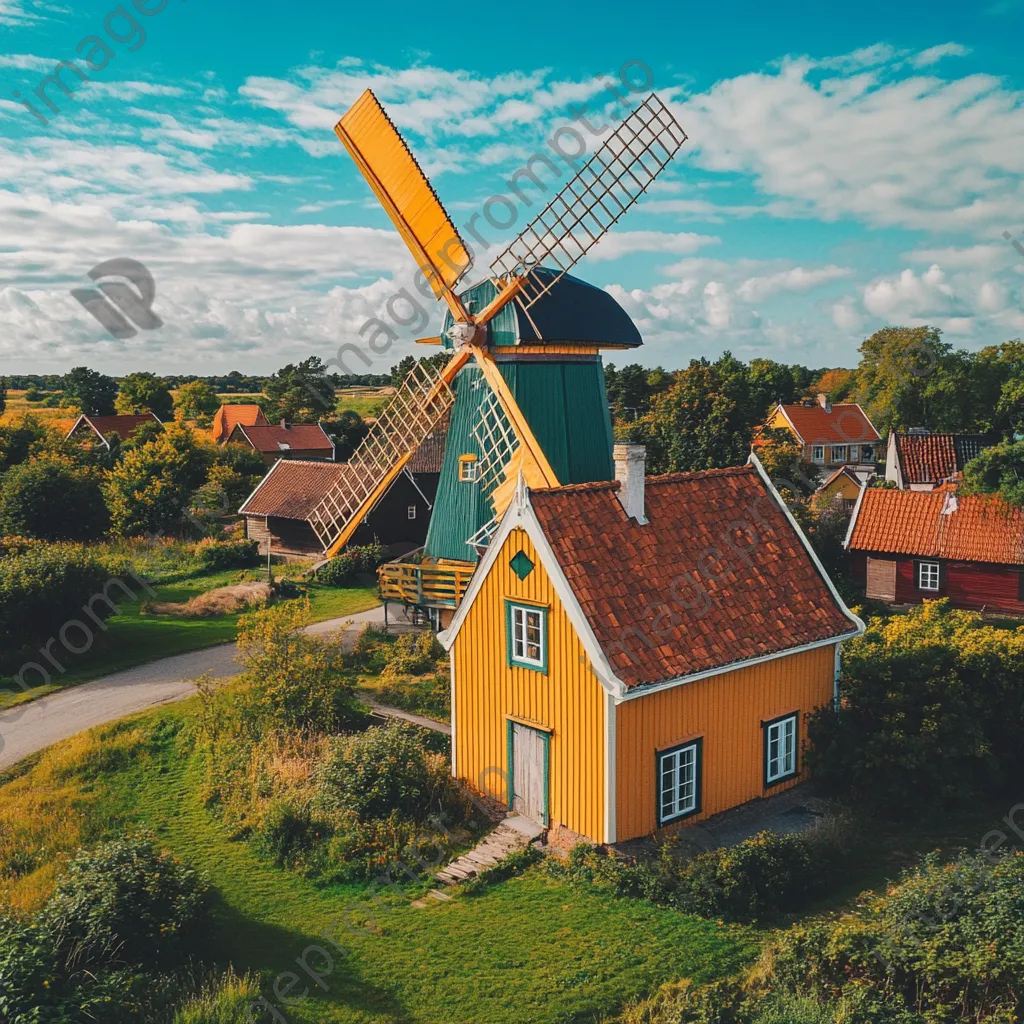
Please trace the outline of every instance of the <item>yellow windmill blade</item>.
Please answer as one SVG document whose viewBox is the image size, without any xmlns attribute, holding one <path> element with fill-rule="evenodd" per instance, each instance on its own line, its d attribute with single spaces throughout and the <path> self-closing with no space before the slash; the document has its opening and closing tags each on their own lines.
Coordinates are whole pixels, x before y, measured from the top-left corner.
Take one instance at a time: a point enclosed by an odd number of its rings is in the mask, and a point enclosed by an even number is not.
<svg viewBox="0 0 1024 1024">
<path fill-rule="evenodd" d="M 446 301 L 457 321 L 467 321 L 467 313 L 453 288 L 471 265 L 471 255 L 408 147 L 371 91 L 367 89 L 336 125 L 336 132 L 402 236 L 438 298 Z"/>
</svg>

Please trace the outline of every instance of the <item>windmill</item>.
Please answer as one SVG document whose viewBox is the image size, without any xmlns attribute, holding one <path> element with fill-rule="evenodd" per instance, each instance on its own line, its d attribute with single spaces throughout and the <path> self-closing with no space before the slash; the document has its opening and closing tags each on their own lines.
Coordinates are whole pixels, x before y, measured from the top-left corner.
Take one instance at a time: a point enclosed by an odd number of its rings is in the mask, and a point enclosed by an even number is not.
<svg viewBox="0 0 1024 1024">
<path fill-rule="evenodd" d="M 430 287 L 447 308 L 442 337 L 423 340 L 453 352 L 450 361 L 438 372 L 419 364 L 407 377 L 350 461 L 361 469 L 327 492 L 309 519 L 330 557 L 340 551 L 440 420 L 450 412 L 448 439 L 437 497 L 422 559 L 382 567 L 382 595 L 429 607 L 456 607 L 479 555 L 512 497 L 519 474 L 534 488 L 612 478 L 610 422 L 599 350 L 640 346 L 637 329 L 611 296 L 568 273 L 647 189 L 688 138 L 668 109 L 654 93 L 628 116 L 542 212 L 492 261 L 487 279 L 461 293 L 456 290 L 474 259 L 408 148 L 372 92 L 367 90 L 337 124 L 336 132 L 405 241 Z"/>
</svg>

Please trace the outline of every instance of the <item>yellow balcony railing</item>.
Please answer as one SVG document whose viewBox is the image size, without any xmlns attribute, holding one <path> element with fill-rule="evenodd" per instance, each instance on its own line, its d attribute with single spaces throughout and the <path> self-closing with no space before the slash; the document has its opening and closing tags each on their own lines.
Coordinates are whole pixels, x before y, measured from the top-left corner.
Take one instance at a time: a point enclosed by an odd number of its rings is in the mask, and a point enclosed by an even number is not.
<svg viewBox="0 0 1024 1024">
<path fill-rule="evenodd" d="M 398 561 L 386 563 L 378 569 L 379 592 L 382 599 L 422 607 L 457 608 L 464 596 L 475 568 L 473 563 L 441 560 L 436 562 L 406 562 Z"/>
</svg>

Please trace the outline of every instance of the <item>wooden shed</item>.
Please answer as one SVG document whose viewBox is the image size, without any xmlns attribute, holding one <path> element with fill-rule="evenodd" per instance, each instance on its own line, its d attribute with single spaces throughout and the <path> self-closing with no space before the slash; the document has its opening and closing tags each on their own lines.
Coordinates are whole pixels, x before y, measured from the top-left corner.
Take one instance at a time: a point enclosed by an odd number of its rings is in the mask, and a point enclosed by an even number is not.
<svg viewBox="0 0 1024 1024">
<path fill-rule="evenodd" d="M 529 491 L 521 482 L 449 628 L 439 636 L 450 653 L 453 684 L 453 774 L 551 829 L 601 842 L 621 841 L 696 820 L 791 786 L 804 776 L 801 752 L 809 712 L 834 700 L 840 642 L 865 628 L 845 605 L 755 457 L 744 467 L 644 479 L 642 448 L 617 445 L 615 481 Z"/>
</svg>

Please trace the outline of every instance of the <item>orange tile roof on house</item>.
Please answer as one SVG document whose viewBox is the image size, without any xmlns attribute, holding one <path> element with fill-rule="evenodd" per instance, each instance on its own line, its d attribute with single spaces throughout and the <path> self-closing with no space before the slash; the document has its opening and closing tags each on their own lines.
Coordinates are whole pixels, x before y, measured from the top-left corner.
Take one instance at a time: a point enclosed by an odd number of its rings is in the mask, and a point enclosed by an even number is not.
<svg viewBox="0 0 1024 1024">
<path fill-rule="evenodd" d="M 419 446 L 408 465 L 410 472 L 423 474 L 440 473 L 442 468 L 449 425 L 449 417 L 447 413 L 442 420 Z"/>
<path fill-rule="evenodd" d="M 232 432 L 239 431 L 257 451 L 270 454 L 289 451 L 322 451 L 333 454 L 334 447 L 330 439 L 319 424 L 263 425 L 251 425 L 237 424 Z"/>
<path fill-rule="evenodd" d="M 240 513 L 303 520 L 307 519 L 321 501 L 326 491 L 336 484 L 361 472 L 356 467 L 343 463 L 282 459 L 275 464 L 257 488 L 240 509 Z"/>
<path fill-rule="evenodd" d="M 860 406 L 856 404 L 834 404 L 827 410 L 816 402 L 811 406 L 797 404 L 779 406 L 792 425 L 802 443 L 806 445 L 823 444 L 848 444 L 873 443 L 880 440 L 880 436 Z"/>
<path fill-rule="evenodd" d="M 858 632 L 859 625 L 844 609 L 815 564 L 801 538 L 754 465 L 650 478 L 645 481 L 646 526 L 627 516 L 617 496 L 618 482 L 575 485 L 529 492 L 530 502 L 559 564 L 614 672 L 628 687 L 659 683 Z"/>
<path fill-rule="evenodd" d="M 985 448 L 995 444 L 997 439 L 987 435 L 902 433 L 896 432 L 895 437 L 896 451 L 904 486 L 915 484 L 938 483 L 950 479 Z"/>
<path fill-rule="evenodd" d="M 916 491 L 869 488 L 864 491 L 850 527 L 847 546 L 850 550 L 1009 565 L 1024 565 L 1024 509 L 1009 505 L 997 496 L 977 495 L 965 496 L 948 489 L 937 491 Z"/>
<path fill-rule="evenodd" d="M 71 436 L 83 425 L 91 426 L 95 433 L 105 442 L 109 441 L 109 437 L 116 434 L 123 440 L 127 439 L 141 425 L 154 422 L 161 422 L 151 411 L 144 414 L 99 416 L 81 416 L 72 427 L 67 436 Z"/>
<path fill-rule="evenodd" d="M 268 425 L 269 423 L 262 409 L 258 404 L 231 404 L 221 405 L 213 417 L 212 432 L 214 442 L 219 444 L 227 441 L 232 431 L 236 425 L 252 426 L 257 425 Z"/>
</svg>

